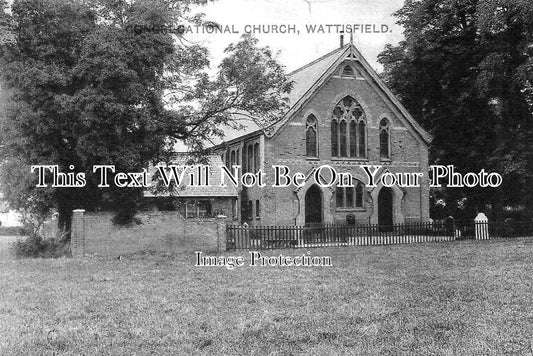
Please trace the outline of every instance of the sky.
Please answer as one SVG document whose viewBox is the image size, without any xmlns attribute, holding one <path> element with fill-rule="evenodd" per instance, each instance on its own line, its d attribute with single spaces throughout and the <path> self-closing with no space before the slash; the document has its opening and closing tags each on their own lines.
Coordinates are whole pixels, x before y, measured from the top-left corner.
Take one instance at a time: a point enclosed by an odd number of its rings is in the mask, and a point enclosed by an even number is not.
<svg viewBox="0 0 533 356">
<path fill-rule="evenodd" d="M 227 29 L 226 33 L 201 33 L 202 29 L 193 29 L 193 33 L 186 34 L 187 39 L 204 44 L 210 49 L 212 64 L 216 66 L 223 56 L 223 50 L 228 44 L 238 42 L 241 35 L 250 30 L 259 40 L 259 45 L 272 47 L 275 53 L 279 51 L 278 59 L 289 72 L 339 47 L 341 27 L 330 26 L 329 30 L 325 25 L 358 25 L 359 27 L 353 35 L 353 42 L 373 67 L 378 71 L 383 70 L 377 61 L 377 57 L 387 43 L 396 44 L 403 39 L 402 27 L 396 24 L 396 20 L 392 14 L 403 6 L 403 0 L 218 0 L 199 7 L 197 11 L 206 13 L 206 20 L 215 21 Z M 273 25 L 278 25 L 278 32 L 285 30 L 286 33 L 261 33 L 265 31 L 274 32 Z M 317 33 L 318 25 L 323 25 L 324 33 Z M 345 28 L 345 43 L 351 39 Z M 310 30 L 311 26 L 315 26 L 315 31 Z M 253 26 L 261 26 L 260 31 Z"/>
<path fill-rule="evenodd" d="M 403 39 L 402 27 L 396 24 L 396 20 L 392 14 L 403 6 L 405 0 L 214 0 L 208 0 L 208 4 L 194 9 L 194 11 L 206 13 L 206 19 L 228 27 L 230 31 L 240 33 L 199 33 L 187 34 L 186 38 L 194 42 L 199 42 L 209 47 L 213 67 L 217 65 L 223 57 L 223 50 L 228 44 L 238 42 L 241 35 L 250 27 L 264 25 L 272 33 L 263 33 L 253 30 L 254 36 L 259 39 L 259 45 L 271 47 L 275 52 L 279 52 L 278 60 L 284 65 L 289 72 L 306 64 L 338 47 L 340 39 L 340 27 L 336 28 L 332 26 L 328 29 L 325 25 L 358 25 L 360 29 L 368 26 L 364 32 L 357 30 L 353 36 L 353 42 L 373 67 L 380 73 L 382 67 L 377 61 L 377 57 L 387 43 L 396 44 Z M 273 33 L 271 25 L 284 25 L 288 33 Z M 324 33 L 311 32 L 307 26 L 315 26 L 315 30 L 319 25 L 323 25 Z M 350 35 L 344 31 L 345 42 L 350 40 Z"/>
</svg>

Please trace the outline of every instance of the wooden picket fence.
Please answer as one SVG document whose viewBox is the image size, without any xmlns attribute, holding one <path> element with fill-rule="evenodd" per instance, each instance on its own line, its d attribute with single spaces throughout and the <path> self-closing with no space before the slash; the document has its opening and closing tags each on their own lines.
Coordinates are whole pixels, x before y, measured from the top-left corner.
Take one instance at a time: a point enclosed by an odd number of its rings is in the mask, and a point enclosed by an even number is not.
<svg viewBox="0 0 533 356">
<path fill-rule="evenodd" d="M 446 241 L 453 241 L 459 239 L 485 239 L 529 236 L 533 236 L 533 222 L 458 222 L 447 221 L 401 224 L 387 226 L 373 225 L 344 225 L 326 224 L 306 226 L 242 226 L 228 225 L 226 233 L 228 250 L 253 249 L 302 248 L 336 246 L 360 246 L 401 244 Z"/>
</svg>

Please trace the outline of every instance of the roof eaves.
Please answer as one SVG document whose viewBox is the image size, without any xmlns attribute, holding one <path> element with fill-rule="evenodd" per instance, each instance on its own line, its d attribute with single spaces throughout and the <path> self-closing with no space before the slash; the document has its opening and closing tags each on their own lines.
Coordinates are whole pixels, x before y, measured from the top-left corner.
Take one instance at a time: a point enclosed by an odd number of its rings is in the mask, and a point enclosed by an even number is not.
<svg viewBox="0 0 533 356">
<path fill-rule="evenodd" d="M 224 141 L 220 143 L 209 148 L 210 150 L 214 150 L 230 146 L 239 141 L 248 139 L 252 137 L 257 136 L 264 133 L 264 129 L 258 129 L 246 134 L 237 137 L 227 141 Z"/>
</svg>

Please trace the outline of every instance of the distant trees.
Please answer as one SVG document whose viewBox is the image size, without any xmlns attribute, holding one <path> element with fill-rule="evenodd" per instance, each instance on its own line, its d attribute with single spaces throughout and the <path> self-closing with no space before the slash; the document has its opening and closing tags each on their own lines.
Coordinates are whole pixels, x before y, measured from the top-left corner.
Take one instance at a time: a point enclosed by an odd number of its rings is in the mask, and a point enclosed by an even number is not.
<svg viewBox="0 0 533 356">
<path fill-rule="evenodd" d="M 14 207 L 44 213 L 53 207 L 58 208 L 60 225 L 69 229 L 71 209 L 105 207 L 117 211 L 117 221 L 129 221 L 135 212 L 142 194 L 142 189 L 112 187 L 99 189 L 91 168 L 97 164 L 113 164 L 119 172 L 139 172 L 151 162 L 165 157 L 178 139 L 186 140 L 191 147 L 200 150 L 208 139 L 221 134 L 221 124 L 238 125 L 232 121 L 231 110 L 245 110 L 264 123 L 270 122 L 286 105 L 282 95 L 291 89 L 283 67 L 277 63 L 268 48 L 258 48 L 256 39 L 248 36 L 226 50 L 227 57 L 219 66 L 218 74 L 213 78 L 206 73 L 209 65 L 207 49 L 197 44 L 191 44 L 181 37 L 164 31 L 133 31 L 139 27 L 146 29 L 171 28 L 181 23 L 202 23 L 202 17 L 191 14 L 190 7 L 205 1 L 151 0 L 136 1 L 106 0 L 16 0 L 11 7 L 11 15 L 6 11 L 0 13 L 0 75 L 5 110 L 0 113 L 0 158 L 2 162 L 1 186 L 6 197 Z M 57 164 L 62 172 L 85 172 L 88 182 L 84 188 L 36 188 L 36 176 L 30 174 L 30 164 Z"/>
<path fill-rule="evenodd" d="M 492 0 L 488 1 L 466 0 L 406 0 L 405 4 L 395 15 L 405 30 L 405 39 L 397 46 L 388 45 L 378 58 L 384 66 L 385 79 L 407 108 L 434 137 L 430 152 L 431 161 L 436 164 L 453 164 L 462 172 L 478 172 L 481 168 L 502 173 L 504 182 L 500 189 L 482 188 L 448 189 L 434 192 L 433 197 L 440 202 L 433 208 L 443 216 L 451 214 L 457 217 L 472 217 L 477 210 L 490 210 L 494 218 L 501 218 L 504 206 L 523 208 L 531 215 L 533 207 L 533 22 L 533 3 L 527 0 Z"/>
</svg>

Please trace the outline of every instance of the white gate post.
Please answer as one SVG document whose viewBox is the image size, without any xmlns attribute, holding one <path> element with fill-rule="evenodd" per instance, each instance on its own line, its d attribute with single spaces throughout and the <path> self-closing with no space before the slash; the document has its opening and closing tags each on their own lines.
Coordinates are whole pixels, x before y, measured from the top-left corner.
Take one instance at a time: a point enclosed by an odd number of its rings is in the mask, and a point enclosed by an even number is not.
<svg viewBox="0 0 533 356">
<path fill-rule="evenodd" d="M 484 213 L 479 213 L 474 220 L 475 224 L 475 238 L 476 240 L 485 239 L 489 239 L 488 223 L 488 219 Z"/>
</svg>

